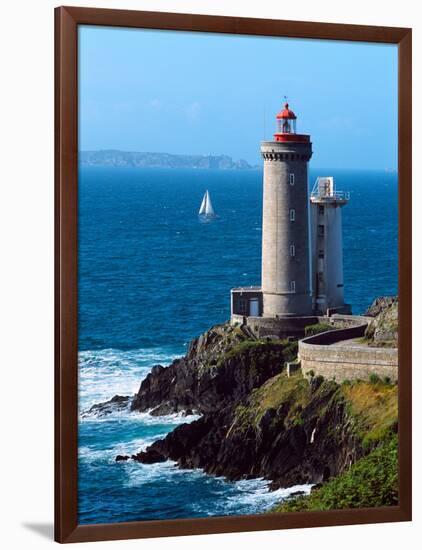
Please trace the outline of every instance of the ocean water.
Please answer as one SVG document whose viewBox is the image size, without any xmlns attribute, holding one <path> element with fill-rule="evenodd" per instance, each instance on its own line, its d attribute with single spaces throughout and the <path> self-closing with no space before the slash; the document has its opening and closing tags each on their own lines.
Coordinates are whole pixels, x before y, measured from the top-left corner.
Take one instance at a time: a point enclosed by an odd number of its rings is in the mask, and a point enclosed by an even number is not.
<svg viewBox="0 0 422 550">
<path fill-rule="evenodd" d="M 79 182 L 79 407 L 81 413 L 95 403 L 109 399 L 115 395 L 132 395 L 155 363 L 166 364 L 184 353 L 190 340 L 214 324 L 226 320 L 229 315 L 229 292 L 231 287 L 260 283 L 262 196 L 262 172 L 258 170 L 242 171 L 217 171 L 96 167 L 80 167 Z M 93 523 L 255 513 L 263 512 L 298 487 L 269 492 L 266 480 L 250 480 L 233 483 L 206 475 L 200 471 L 180 470 L 171 462 L 153 465 L 114 462 L 116 455 L 137 452 L 187 419 L 176 415 L 158 418 L 122 411 L 103 418 L 81 416 L 79 430 L 79 523 Z M 335 171 L 329 170 L 310 173 L 311 184 L 318 175 L 334 175 L 338 189 L 350 191 L 351 201 L 343 210 L 344 268 L 345 296 L 356 314 L 363 312 L 376 296 L 397 294 L 397 174 L 373 171 Z M 197 214 L 202 197 L 208 188 L 218 217 L 210 223 L 200 223 Z"/>
</svg>

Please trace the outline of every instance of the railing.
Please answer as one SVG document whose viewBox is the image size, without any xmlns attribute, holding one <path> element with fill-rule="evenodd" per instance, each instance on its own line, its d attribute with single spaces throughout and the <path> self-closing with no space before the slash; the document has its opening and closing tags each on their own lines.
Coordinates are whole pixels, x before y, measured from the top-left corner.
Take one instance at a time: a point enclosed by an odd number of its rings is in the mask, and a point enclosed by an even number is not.
<svg viewBox="0 0 422 550">
<path fill-rule="evenodd" d="M 332 192 L 334 193 L 326 194 L 322 193 L 322 192 L 317 191 L 311 193 L 311 199 L 320 199 L 336 201 L 337 200 L 349 200 L 350 198 L 350 192 L 338 191 Z"/>
</svg>

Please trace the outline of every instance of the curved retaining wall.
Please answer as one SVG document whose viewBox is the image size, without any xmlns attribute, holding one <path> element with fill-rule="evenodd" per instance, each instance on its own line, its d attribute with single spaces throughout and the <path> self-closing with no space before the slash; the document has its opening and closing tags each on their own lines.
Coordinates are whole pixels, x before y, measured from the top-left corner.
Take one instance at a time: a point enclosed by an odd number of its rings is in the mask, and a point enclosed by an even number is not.
<svg viewBox="0 0 422 550">
<path fill-rule="evenodd" d="M 231 319 L 231 324 L 246 325 L 252 332 L 256 338 L 264 338 L 269 337 L 284 338 L 289 336 L 293 336 L 299 338 L 303 337 L 306 326 L 314 324 L 318 322 L 318 317 L 314 316 L 297 316 L 275 318 L 267 317 L 251 317 L 253 316 L 244 317 L 232 314 Z"/>
<path fill-rule="evenodd" d="M 396 382 L 398 375 L 398 348 L 374 348 L 369 346 L 343 343 L 338 346 L 332 345 L 337 342 L 360 337 L 364 335 L 366 323 L 358 326 L 326 332 L 311 336 L 299 341 L 299 355 L 302 371 L 305 376 L 309 376 L 309 372 L 313 371 L 316 376 L 320 375 L 328 379 L 335 379 L 338 383 L 348 379 L 368 379 L 371 374 L 376 374 L 382 378 L 387 377 Z"/>
</svg>

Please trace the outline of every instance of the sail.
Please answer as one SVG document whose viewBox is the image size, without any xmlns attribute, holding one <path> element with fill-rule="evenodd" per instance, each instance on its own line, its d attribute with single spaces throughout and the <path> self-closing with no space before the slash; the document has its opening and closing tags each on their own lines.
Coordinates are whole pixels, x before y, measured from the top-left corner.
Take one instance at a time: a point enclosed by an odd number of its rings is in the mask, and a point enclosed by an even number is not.
<svg viewBox="0 0 422 550">
<path fill-rule="evenodd" d="M 201 215 L 207 217 L 214 217 L 215 215 L 210 196 L 208 190 L 207 190 L 204 195 L 199 211 L 199 215 Z"/>
<path fill-rule="evenodd" d="M 206 194 L 206 199 L 205 214 L 208 216 L 213 216 L 214 214 L 214 212 L 210 196 L 207 189 Z"/>
<path fill-rule="evenodd" d="M 200 208 L 199 213 L 201 215 L 206 213 L 207 198 L 208 192 L 208 190 L 204 195 Z"/>
</svg>

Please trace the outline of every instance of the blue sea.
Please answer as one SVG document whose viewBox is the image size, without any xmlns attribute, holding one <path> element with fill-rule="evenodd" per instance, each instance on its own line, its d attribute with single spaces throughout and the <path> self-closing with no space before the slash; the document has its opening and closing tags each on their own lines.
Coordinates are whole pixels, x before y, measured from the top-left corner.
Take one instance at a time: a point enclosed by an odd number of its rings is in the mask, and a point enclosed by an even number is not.
<svg viewBox="0 0 422 550">
<path fill-rule="evenodd" d="M 165 365 L 185 353 L 189 341 L 214 324 L 229 318 L 229 290 L 234 286 L 260 284 L 262 197 L 262 172 L 258 170 L 236 171 L 119 168 L 82 166 L 79 175 L 79 468 L 79 523 L 95 523 L 263 513 L 294 490 L 311 490 L 309 486 L 286 488 L 271 493 L 265 480 L 247 480 L 233 483 L 195 471 L 178 469 L 172 462 L 152 465 L 115 462 L 115 455 L 135 453 L 188 419 L 175 415 L 159 418 L 123 411 L 101 418 L 82 415 L 92 404 L 107 400 L 116 395 L 133 395 L 152 366 L 159 363 Z M 350 191 L 350 202 L 343 210 L 344 268 L 345 297 L 355 313 L 362 313 L 376 296 L 396 294 L 398 277 L 397 228 L 397 174 L 379 171 L 341 171 L 328 169 L 310 173 L 311 184 L 318 175 L 334 175 L 338 190 Z M 206 188 L 210 193 L 218 218 L 209 223 L 202 223 L 196 215 Z"/>
</svg>

